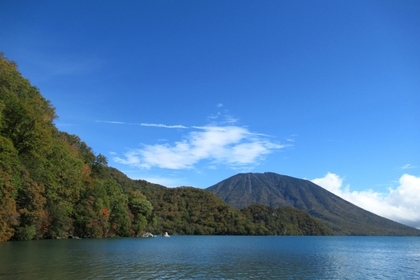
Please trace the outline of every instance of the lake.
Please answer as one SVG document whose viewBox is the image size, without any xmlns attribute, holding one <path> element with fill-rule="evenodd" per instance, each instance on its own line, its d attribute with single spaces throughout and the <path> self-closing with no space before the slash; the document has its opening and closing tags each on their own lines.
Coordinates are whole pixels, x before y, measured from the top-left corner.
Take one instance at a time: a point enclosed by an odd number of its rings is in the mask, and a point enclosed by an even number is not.
<svg viewBox="0 0 420 280">
<path fill-rule="evenodd" d="M 185 279 L 420 279 L 420 237 L 347 237 L 247 236 L 172 236 L 168 238 L 161 237 L 151 238 L 131 238 L 48 240 L 21 242 L 0 242 L 0 279 Z"/>
</svg>

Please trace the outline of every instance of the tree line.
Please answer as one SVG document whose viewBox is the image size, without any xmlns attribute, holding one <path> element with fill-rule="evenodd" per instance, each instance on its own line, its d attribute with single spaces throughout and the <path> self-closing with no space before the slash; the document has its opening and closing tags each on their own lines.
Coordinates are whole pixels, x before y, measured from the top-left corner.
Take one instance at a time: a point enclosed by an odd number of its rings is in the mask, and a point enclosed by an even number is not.
<svg viewBox="0 0 420 280">
<path fill-rule="evenodd" d="M 15 63 L 8 60 L 0 52 L 0 241 L 79 237 L 94 238 L 120 236 L 138 236 L 145 232 L 159 233 L 166 231 L 177 234 L 328 234 L 321 225 L 314 222 L 312 217 L 300 217 L 301 213 L 292 213 L 287 216 L 258 206 L 240 211 L 230 207 L 212 194 L 204 190 L 186 187 L 171 189 L 141 180 L 131 180 L 119 171 L 108 166 L 106 157 L 101 154 L 95 154 L 91 148 L 77 136 L 58 130 L 53 123 L 56 118 L 55 109 L 28 80 L 22 77 Z M 285 226 L 275 219 L 287 220 Z"/>
</svg>

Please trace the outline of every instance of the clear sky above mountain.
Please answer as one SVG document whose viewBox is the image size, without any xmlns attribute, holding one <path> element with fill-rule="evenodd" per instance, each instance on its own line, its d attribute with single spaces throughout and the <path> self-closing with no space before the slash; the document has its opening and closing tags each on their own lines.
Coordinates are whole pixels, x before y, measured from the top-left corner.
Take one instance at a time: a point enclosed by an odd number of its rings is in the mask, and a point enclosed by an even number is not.
<svg viewBox="0 0 420 280">
<path fill-rule="evenodd" d="M 205 188 L 239 172 L 273 172 L 311 180 L 370 211 L 420 227 L 420 111 L 420 1 L 136 1 L 0 1 L 0 51 L 18 64 L 20 70 L 56 108 L 58 117 L 56 124 L 60 130 L 79 135 L 95 152 L 107 156 L 109 164 L 135 179 L 143 179 L 170 187 L 184 185 Z"/>
</svg>

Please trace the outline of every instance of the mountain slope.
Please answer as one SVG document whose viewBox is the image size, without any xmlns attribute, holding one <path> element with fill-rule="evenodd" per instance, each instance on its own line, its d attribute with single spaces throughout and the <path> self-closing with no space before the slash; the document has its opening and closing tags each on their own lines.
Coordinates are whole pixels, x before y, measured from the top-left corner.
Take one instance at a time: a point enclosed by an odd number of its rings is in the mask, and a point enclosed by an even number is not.
<svg viewBox="0 0 420 280">
<path fill-rule="evenodd" d="M 267 229 L 267 234 L 278 235 L 331 235 L 333 234 L 332 230 L 325 226 L 324 223 L 301 210 L 291 207 L 274 208 L 258 204 L 254 204 L 240 210 L 247 218 L 257 225 L 261 225 Z"/>
<path fill-rule="evenodd" d="M 302 211 L 291 207 L 280 209 L 275 209 L 261 205 L 255 205 L 245 208 L 240 211 L 231 207 L 215 195 L 205 190 L 191 187 L 168 188 L 158 185 L 152 184 L 141 180 L 135 181 L 138 185 L 133 187 L 142 192 L 153 205 L 153 230 L 156 232 L 163 232 L 167 231 L 173 234 L 210 234 L 253 235 L 331 235 L 332 231 L 323 224 L 313 217 Z M 115 179 L 119 182 L 122 183 L 122 179 Z M 124 176 L 117 176 L 121 178 Z"/>
<path fill-rule="evenodd" d="M 317 185 L 307 180 L 299 179 L 274 173 L 267 172 L 265 173 L 250 173 L 238 174 L 220 182 L 206 189 L 215 194 L 231 206 L 240 209 L 251 205 L 257 203 L 272 207 L 280 207 L 291 206 L 304 211 L 313 216 L 321 220 L 337 234 L 344 235 L 420 235 L 420 231 L 410 227 L 397 223 L 374 214 L 352 204 L 331 193 Z"/>
</svg>

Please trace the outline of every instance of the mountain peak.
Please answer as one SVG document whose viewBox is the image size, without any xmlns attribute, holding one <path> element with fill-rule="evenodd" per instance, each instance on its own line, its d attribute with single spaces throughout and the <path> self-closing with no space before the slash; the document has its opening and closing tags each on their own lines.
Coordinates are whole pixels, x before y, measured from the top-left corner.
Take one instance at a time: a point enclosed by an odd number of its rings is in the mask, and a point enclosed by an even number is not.
<svg viewBox="0 0 420 280">
<path fill-rule="evenodd" d="M 321 220 L 337 234 L 350 235 L 420 235 L 420 231 L 384 218 L 363 209 L 333 194 L 308 180 L 296 178 L 271 172 L 266 172 L 262 173 L 240 173 L 224 180 L 206 189 L 213 193 L 230 205 L 235 208 L 240 209 L 257 203 L 275 208 L 291 206 L 304 211 L 309 214 Z"/>
</svg>

